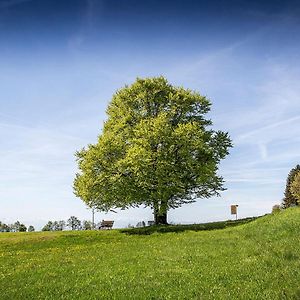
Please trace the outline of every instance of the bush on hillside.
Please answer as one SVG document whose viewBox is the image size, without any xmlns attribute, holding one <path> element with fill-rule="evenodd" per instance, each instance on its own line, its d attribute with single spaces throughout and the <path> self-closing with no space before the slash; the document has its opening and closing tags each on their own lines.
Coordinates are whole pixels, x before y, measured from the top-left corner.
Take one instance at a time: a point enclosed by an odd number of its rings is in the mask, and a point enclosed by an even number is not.
<svg viewBox="0 0 300 300">
<path fill-rule="evenodd" d="M 281 209 L 280 210 L 280 205 L 274 205 L 272 208 L 272 214 L 277 213 L 279 213 Z"/>
</svg>

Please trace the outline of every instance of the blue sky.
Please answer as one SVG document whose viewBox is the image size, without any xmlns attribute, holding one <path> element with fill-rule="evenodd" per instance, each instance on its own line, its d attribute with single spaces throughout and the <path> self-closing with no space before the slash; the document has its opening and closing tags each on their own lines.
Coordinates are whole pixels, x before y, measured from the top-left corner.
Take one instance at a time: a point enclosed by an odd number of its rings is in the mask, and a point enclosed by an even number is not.
<svg viewBox="0 0 300 300">
<path fill-rule="evenodd" d="M 0 0 L 0 201 L 1 205 L 0 220 L 10 222 L 17 220 L 39 227 L 48 220 L 67 219 L 71 214 L 83 219 L 90 218 L 90 213 L 81 201 L 72 194 L 72 182 L 76 172 L 75 151 L 90 143 L 95 142 L 106 117 L 105 110 L 114 92 L 119 88 L 134 81 L 136 77 L 165 75 L 171 83 L 196 90 L 210 98 L 213 104 L 210 116 L 214 122 L 214 128 L 229 131 L 235 145 L 227 159 L 222 162 L 220 172 L 226 182 L 227 191 L 219 198 L 203 200 L 170 212 L 169 221 L 184 223 L 226 219 L 230 218 L 229 204 L 238 203 L 241 217 L 269 213 L 273 205 L 281 202 L 288 172 L 300 161 L 300 5 L 295 1 L 208 1 L 138 1 L 100 1 Z M 114 218 L 118 227 L 153 218 L 150 210 L 141 208 L 112 214 L 96 213 L 97 220 Z"/>
</svg>

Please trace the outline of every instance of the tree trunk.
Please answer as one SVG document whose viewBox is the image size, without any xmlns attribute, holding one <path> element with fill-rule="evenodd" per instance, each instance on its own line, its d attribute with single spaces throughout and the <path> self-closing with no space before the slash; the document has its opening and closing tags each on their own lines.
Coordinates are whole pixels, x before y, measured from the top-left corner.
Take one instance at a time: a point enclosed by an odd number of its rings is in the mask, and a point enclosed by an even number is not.
<svg viewBox="0 0 300 300">
<path fill-rule="evenodd" d="M 158 211 L 159 211 L 157 207 L 155 205 L 154 209 L 154 213 L 153 211 L 154 217 L 154 222 L 156 226 L 158 223 Z"/>
<path fill-rule="evenodd" d="M 169 224 L 167 222 L 167 214 L 166 212 L 157 216 L 157 224 L 161 225 L 165 225 Z"/>
<path fill-rule="evenodd" d="M 155 225 L 165 225 L 169 224 L 167 222 L 167 212 L 159 213 L 159 211 L 155 210 L 154 210 L 154 217 Z"/>
</svg>

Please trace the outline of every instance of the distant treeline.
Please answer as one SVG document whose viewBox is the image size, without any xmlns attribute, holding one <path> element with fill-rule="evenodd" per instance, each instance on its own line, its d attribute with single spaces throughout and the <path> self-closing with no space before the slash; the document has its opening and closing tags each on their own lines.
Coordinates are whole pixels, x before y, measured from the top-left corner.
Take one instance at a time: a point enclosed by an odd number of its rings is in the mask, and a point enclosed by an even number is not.
<svg viewBox="0 0 300 300">
<path fill-rule="evenodd" d="M 0 220 L 0 232 L 27 232 L 25 231 L 31 232 L 35 231 L 35 229 L 31 224 L 28 228 L 23 224 L 18 221 L 12 224 L 10 224 L 2 223 Z"/>
<path fill-rule="evenodd" d="M 100 227 L 100 223 L 98 224 L 93 224 L 91 221 L 85 220 L 82 221 L 77 218 L 78 217 L 72 216 L 66 221 L 62 220 L 58 221 L 49 221 L 43 226 L 42 231 L 59 231 L 71 229 L 72 230 L 90 230 L 95 229 Z M 27 226 L 22 223 L 18 221 L 12 224 L 7 224 L 0 221 L 0 232 L 34 232 L 35 230 L 34 226 L 31 225 L 27 227 Z"/>
<path fill-rule="evenodd" d="M 60 231 L 68 229 L 75 230 L 91 230 L 99 227 L 99 224 L 93 224 L 91 221 L 85 220 L 82 221 L 77 218 L 78 217 L 72 216 L 66 221 L 62 220 L 58 221 L 48 221 L 48 222 L 42 229 L 42 231 Z"/>
</svg>

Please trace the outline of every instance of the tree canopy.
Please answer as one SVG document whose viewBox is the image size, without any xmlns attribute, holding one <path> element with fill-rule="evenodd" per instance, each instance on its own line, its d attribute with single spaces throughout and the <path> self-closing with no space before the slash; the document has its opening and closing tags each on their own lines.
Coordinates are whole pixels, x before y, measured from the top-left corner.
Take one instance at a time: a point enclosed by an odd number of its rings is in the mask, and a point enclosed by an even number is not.
<svg viewBox="0 0 300 300">
<path fill-rule="evenodd" d="M 297 199 L 297 203 L 299 206 L 300 202 L 300 172 L 296 172 L 298 173 L 295 175 L 290 187 L 292 195 Z"/>
<path fill-rule="evenodd" d="M 215 131 L 211 128 L 212 121 L 205 116 L 210 110 L 211 104 L 209 100 L 197 92 L 172 85 L 164 77 L 137 79 L 131 86 L 126 86 L 115 93 L 107 109 L 108 118 L 96 144 L 92 144 L 76 153 L 79 169 L 74 182 L 74 192 L 79 197 L 89 206 L 106 211 L 117 208 L 126 208 L 144 205 L 153 209 L 156 223 L 167 223 L 167 211 L 172 208 L 177 208 L 186 203 L 194 202 L 198 198 L 207 198 L 219 194 L 223 189 L 223 178 L 217 174 L 219 162 L 227 155 L 232 144 L 227 132 Z"/>
<path fill-rule="evenodd" d="M 73 216 L 71 216 L 67 221 L 67 226 L 71 228 L 71 230 L 80 230 L 81 228 L 81 222 L 77 217 Z"/>
<path fill-rule="evenodd" d="M 285 191 L 282 205 L 283 205 L 284 208 L 287 208 L 291 206 L 299 204 L 297 201 L 297 197 L 291 192 L 291 185 L 294 180 L 295 176 L 300 172 L 300 165 L 296 165 L 289 173 L 287 178 Z"/>
</svg>

